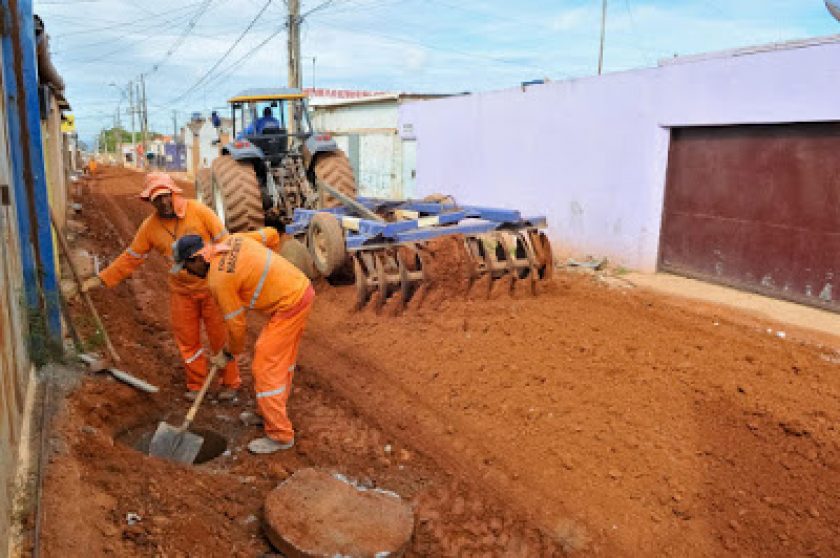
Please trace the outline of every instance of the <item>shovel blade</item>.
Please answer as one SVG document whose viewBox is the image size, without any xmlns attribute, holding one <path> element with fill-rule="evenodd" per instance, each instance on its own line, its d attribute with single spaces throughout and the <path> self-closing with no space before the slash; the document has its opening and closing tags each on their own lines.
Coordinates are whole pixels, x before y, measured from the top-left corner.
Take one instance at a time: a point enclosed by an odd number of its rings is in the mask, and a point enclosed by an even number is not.
<svg viewBox="0 0 840 558">
<path fill-rule="evenodd" d="M 172 426 L 164 422 L 160 422 L 156 431 L 150 442 L 149 455 L 180 463 L 193 464 L 204 442 L 204 438 L 193 433 Z"/>
</svg>

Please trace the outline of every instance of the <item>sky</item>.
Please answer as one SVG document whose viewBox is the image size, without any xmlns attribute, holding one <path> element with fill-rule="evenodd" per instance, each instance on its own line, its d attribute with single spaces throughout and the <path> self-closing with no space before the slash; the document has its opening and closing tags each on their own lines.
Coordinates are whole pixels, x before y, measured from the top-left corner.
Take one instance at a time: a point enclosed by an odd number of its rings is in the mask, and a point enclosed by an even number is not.
<svg viewBox="0 0 840 558">
<path fill-rule="evenodd" d="M 301 0 L 303 86 L 429 93 L 479 91 L 508 88 L 533 79 L 561 80 L 597 74 L 602 0 L 310 0 Z M 178 127 L 184 125 L 191 113 L 223 108 L 228 97 L 245 88 L 286 85 L 286 0 L 34 0 L 35 11 L 44 20 L 55 65 L 67 83 L 66 95 L 73 108 L 80 137 L 89 143 L 103 127 L 113 126 L 118 109 L 123 127 L 130 129 L 126 85 L 145 75 L 151 129 L 171 134 L 174 114 Z M 840 24 L 829 15 L 823 0 L 608 0 L 604 72 L 613 72 L 653 66 L 662 58 L 840 33 Z"/>
</svg>

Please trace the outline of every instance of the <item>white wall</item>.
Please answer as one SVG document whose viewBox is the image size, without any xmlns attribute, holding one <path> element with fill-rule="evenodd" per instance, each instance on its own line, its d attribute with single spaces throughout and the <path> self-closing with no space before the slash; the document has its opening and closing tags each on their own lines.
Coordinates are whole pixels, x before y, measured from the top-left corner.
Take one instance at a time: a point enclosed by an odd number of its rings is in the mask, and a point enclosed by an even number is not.
<svg viewBox="0 0 840 558">
<path fill-rule="evenodd" d="M 525 213 L 547 215 L 551 239 L 560 252 L 609 256 L 613 262 L 651 272 L 656 266 L 670 127 L 730 124 L 840 120 L 840 42 L 817 45 L 671 64 L 660 67 L 514 89 L 401 105 L 400 125 L 412 125 L 417 138 L 417 196 L 435 192 L 452 193 L 458 201 L 522 209 Z"/>
</svg>

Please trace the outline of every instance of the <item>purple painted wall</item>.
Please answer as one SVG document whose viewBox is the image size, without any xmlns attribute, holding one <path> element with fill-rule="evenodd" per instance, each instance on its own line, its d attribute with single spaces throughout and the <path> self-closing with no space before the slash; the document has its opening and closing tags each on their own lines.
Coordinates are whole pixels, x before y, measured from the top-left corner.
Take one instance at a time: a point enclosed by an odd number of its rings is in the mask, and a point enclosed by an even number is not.
<svg viewBox="0 0 840 558">
<path fill-rule="evenodd" d="M 182 144 L 168 143 L 164 147 L 164 163 L 167 171 L 186 171 L 186 146 Z"/>
<path fill-rule="evenodd" d="M 613 262 L 644 271 L 653 271 L 656 265 L 670 133 L 669 127 L 683 126 L 840 120 L 840 36 L 822 40 L 820 44 L 786 44 L 759 52 L 736 51 L 716 56 L 684 58 L 653 68 L 507 90 L 401 105 L 400 127 L 412 126 L 417 139 L 417 197 L 437 191 L 454 195 L 458 201 L 519 208 L 527 212 L 548 215 L 550 236 L 559 252 L 608 256 Z"/>
</svg>

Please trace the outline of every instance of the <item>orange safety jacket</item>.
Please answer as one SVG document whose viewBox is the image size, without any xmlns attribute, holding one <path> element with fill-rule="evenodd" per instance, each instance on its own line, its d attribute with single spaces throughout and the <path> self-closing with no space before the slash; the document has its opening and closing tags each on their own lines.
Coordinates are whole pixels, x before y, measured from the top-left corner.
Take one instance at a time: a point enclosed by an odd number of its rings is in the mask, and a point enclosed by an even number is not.
<svg viewBox="0 0 840 558">
<path fill-rule="evenodd" d="M 207 283 L 221 310 L 228 328 L 228 348 L 234 355 L 244 351 L 246 332 L 246 310 L 255 309 L 267 315 L 293 310 L 307 292 L 311 285 L 309 279 L 294 265 L 274 251 L 279 244 L 279 235 L 274 228 L 265 228 L 254 232 L 233 234 L 223 241 L 231 247 L 229 251 L 219 253 L 211 258 L 207 279 Z M 263 240 L 262 245 L 257 239 Z"/>
<path fill-rule="evenodd" d="M 172 245 L 179 238 L 188 234 L 200 235 L 205 243 L 220 241 L 228 234 L 217 215 L 209 208 L 197 200 L 187 199 L 183 218 L 162 219 L 155 213 L 146 218 L 140 226 L 128 248 L 113 262 L 98 275 L 106 286 L 113 287 L 132 274 L 137 267 L 145 261 L 152 248 L 172 261 Z M 206 287 L 205 281 L 182 270 L 176 274 L 169 274 L 168 283 L 172 291 L 187 294 L 204 291 Z"/>
</svg>

